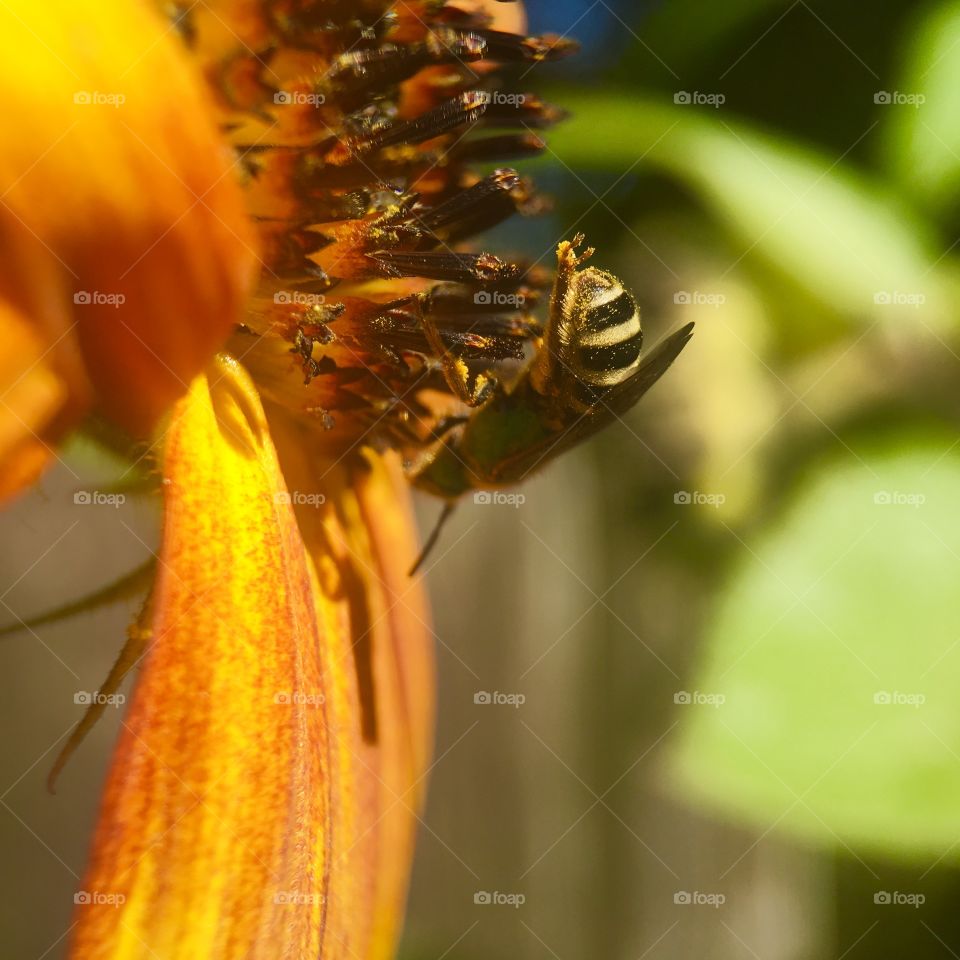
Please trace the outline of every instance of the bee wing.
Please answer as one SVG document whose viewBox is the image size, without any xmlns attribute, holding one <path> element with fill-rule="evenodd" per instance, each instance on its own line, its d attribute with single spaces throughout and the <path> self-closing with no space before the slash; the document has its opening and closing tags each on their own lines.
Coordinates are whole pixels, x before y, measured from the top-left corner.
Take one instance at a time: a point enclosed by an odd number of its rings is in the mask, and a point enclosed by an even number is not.
<svg viewBox="0 0 960 960">
<path fill-rule="evenodd" d="M 642 397 L 664 374 L 692 337 L 694 323 L 690 322 L 683 327 L 661 341 L 643 358 L 637 371 L 621 384 L 611 389 L 597 407 L 591 419 L 595 429 L 599 429 L 602 424 L 598 424 L 596 418 L 603 418 L 604 425 L 635 405 Z"/>
<path fill-rule="evenodd" d="M 563 432 L 550 451 L 552 457 L 598 432 L 631 409 L 664 374 L 690 340 L 695 325 L 691 322 L 658 343 L 641 362 L 636 372 L 623 383 L 613 388 L 587 413 L 577 418 L 573 425 Z"/>
<path fill-rule="evenodd" d="M 555 457 L 598 432 L 630 409 L 660 379 L 690 340 L 695 325 L 691 322 L 658 343 L 646 356 L 635 373 L 625 382 L 609 390 L 603 400 L 586 412 L 580 415 L 563 431 L 545 436 L 541 441 L 526 448 L 516 456 L 502 461 L 490 477 L 491 482 L 518 482 Z"/>
</svg>

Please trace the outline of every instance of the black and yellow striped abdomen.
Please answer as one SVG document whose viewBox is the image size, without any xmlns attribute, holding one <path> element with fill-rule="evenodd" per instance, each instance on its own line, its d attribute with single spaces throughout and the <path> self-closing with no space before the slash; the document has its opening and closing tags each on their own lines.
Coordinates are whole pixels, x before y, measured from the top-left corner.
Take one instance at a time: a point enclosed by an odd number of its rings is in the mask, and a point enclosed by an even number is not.
<svg viewBox="0 0 960 960">
<path fill-rule="evenodd" d="M 614 276 L 601 270 L 587 269 L 579 274 L 570 292 L 571 305 L 576 308 L 569 313 L 567 357 L 577 381 L 576 400 L 591 405 L 601 399 L 606 391 L 625 382 L 639 366 L 643 339 L 639 309 L 633 297 Z"/>
</svg>

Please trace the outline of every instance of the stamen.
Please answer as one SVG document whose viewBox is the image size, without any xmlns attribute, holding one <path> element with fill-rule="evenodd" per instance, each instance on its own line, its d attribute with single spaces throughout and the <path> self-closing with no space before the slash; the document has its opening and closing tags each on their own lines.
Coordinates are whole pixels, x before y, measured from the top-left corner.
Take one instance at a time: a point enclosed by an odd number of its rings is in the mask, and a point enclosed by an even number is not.
<svg viewBox="0 0 960 960">
<path fill-rule="evenodd" d="M 579 42 L 553 34 L 547 34 L 537 37 L 525 37 L 505 32 L 490 30 L 478 30 L 477 34 L 487 42 L 490 57 L 505 62 L 518 61 L 539 62 L 560 60 L 579 51 Z"/>
<path fill-rule="evenodd" d="M 487 52 L 487 41 L 476 33 L 459 31 L 451 28 L 441 28 L 430 33 L 424 42 L 407 46 L 388 44 L 376 49 L 351 52 L 343 54 L 335 60 L 330 72 L 331 83 L 336 95 L 348 103 L 354 103 L 365 94 L 394 85 L 410 77 L 427 65 L 457 62 L 471 62 L 482 58 Z"/>
<path fill-rule="evenodd" d="M 463 125 L 475 122 L 488 108 L 488 101 L 483 91 L 468 91 L 447 101 L 440 106 L 412 120 L 396 124 L 374 134 L 358 144 L 362 150 L 369 151 L 399 144 L 416 144 L 448 133 Z"/>
<path fill-rule="evenodd" d="M 522 180 L 518 173 L 511 169 L 499 169 L 469 188 L 456 194 L 449 199 L 433 207 L 414 211 L 415 220 L 425 229 L 431 232 L 443 232 L 448 240 L 470 235 L 493 227 L 513 214 L 527 196 L 521 189 Z"/>
<path fill-rule="evenodd" d="M 434 279 L 489 284 L 521 277 L 522 271 L 517 265 L 508 263 L 491 254 L 461 254 L 437 252 L 403 253 L 399 252 L 377 251 L 367 256 L 380 265 L 388 276 L 420 276 Z"/>
</svg>

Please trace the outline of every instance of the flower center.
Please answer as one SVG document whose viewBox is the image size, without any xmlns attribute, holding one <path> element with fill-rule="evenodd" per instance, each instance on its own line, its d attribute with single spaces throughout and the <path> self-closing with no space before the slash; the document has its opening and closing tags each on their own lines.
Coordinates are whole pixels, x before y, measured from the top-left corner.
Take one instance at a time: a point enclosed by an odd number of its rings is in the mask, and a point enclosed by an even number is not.
<svg viewBox="0 0 960 960">
<path fill-rule="evenodd" d="M 480 403 L 496 379 L 509 378 L 542 332 L 532 312 L 551 278 L 548 271 L 476 248 L 469 239 L 515 214 L 535 214 L 544 206 L 529 182 L 509 167 L 498 167 L 484 176 L 472 169 L 535 154 L 545 147 L 536 131 L 558 120 L 561 113 L 534 95 L 504 87 L 504 70 L 558 58 L 575 50 L 574 42 L 553 36 L 526 37 L 493 29 L 490 16 L 439 2 L 288 2 L 182 6 L 175 11 L 177 28 L 207 76 L 246 191 L 248 208 L 260 234 L 262 271 L 247 316 L 228 347 L 249 369 L 267 404 L 294 413 L 324 447 L 337 456 L 363 443 L 399 448 L 409 456 L 434 443 L 464 410 L 462 401 Z"/>
</svg>

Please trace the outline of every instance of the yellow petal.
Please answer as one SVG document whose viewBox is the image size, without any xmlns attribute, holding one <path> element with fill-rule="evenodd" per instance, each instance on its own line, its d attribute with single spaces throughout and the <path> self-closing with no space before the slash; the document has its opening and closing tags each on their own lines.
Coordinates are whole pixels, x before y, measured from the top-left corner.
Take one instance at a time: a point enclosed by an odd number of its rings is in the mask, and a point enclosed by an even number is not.
<svg viewBox="0 0 960 960">
<path fill-rule="evenodd" d="M 91 862 L 80 897 L 72 956 L 79 958 L 160 958 L 164 960 L 316 958 L 325 935 L 325 898 L 331 875 L 327 848 L 336 778 L 332 770 L 322 650 L 329 640 L 318 630 L 312 578 L 256 394 L 237 366 L 230 361 L 208 380 L 200 377 L 177 409 L 165 443 L 166 510 L 162 549 L 154 600 L 153 634 L 109 776 Z"/>
<path fill-rule="evenodd" d="M 0 91 L 7 134 L 0 156 L 0 240 L 5 254 L 0 269 L 0 336 L 6 337 L 10 315 L 31 324 L 45 366 L 64 388 L 58 404 L 34 423 L 20 424 L 0 395 L 0 464 L 8 469 L 8 456 L 28 437 L 50 442 L 93 401 L 130 432 L 143 433 L 207 362 L 238 318 L 255 259 L 241 193 L 213 120 L 201 79 L 195 76 L 168 25 L 146 3 L 96 0 L 13 0 L 0 10 Z M 24 378 L 38 361 L 29 351 L 18 357 Z"/>
<path fill-rule="evenodd" d="M 109 779 L 71 953 L 78 960 L 268 959 L 381 960 L 392 955 L 399 932 L 432 733 L 433 706 L 431 635 L 422 587 L 404 574 L 417 548 L 398 467 L 371 455 L 342 464 L 322 463 L 299 425 L 282 418 L 271 424 L 289 482 L 284 484 L 257 395 L 238 366 L 228 361 L 208 381 L 201 378 L 177 408 L 165 442 L 166 517 L 153 619 L 153 635 Z"/>
</svg>

